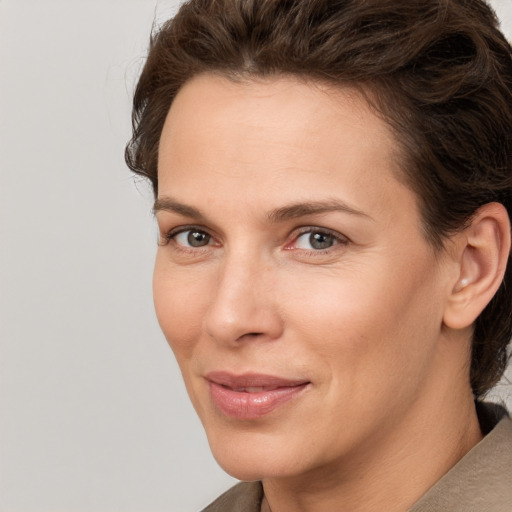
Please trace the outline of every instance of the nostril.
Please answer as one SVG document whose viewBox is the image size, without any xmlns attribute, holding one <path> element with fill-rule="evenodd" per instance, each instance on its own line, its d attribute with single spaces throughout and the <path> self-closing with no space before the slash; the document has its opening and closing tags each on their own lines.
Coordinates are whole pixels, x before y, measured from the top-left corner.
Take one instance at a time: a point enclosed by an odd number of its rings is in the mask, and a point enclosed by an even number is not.
<svg viewBox="0 0 512 512">
<path fill-rule="evenodd" d="M 250 333 L 246 333 L 239 337 L 237 341 L 240 341 L 249 338 L 259 337 L 260 336 L 264 334 L 260 332 L 248 332 Z"/>
</svg>

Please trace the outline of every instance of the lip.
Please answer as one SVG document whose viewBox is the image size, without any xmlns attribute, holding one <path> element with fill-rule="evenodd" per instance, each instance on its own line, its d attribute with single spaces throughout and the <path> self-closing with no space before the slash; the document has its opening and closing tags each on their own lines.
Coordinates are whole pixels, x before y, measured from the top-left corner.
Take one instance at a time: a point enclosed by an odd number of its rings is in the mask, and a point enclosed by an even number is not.
<svg viewBox="0 0 512 512">
<path fill-rule="evenodd" d="M 236 375 L 225 372 L 211 372 L 205 376 L 209 384 L 210 394 L 215 407 L 223 414 L 229 417 L 244 420 L 256 419 L 268 414 L 297 396 L 309 386 L 310 382 L 303 379 L 289 379 L 276 376 L 251 373 Z"/>
</svg>

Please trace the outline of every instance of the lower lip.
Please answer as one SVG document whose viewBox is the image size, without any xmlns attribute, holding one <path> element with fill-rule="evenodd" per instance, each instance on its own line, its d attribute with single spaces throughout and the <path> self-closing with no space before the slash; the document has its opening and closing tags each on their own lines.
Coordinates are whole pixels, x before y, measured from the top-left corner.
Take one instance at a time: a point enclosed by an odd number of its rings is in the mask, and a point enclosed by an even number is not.
<svg viewBox="0 0 512 512">
<path fill-rule="evenodd" d="M 217 409 L 226 416 L 245 420 L 256 419 L 270 413 L 280 406 L 291 400 L 301 393 L 308 386 L 308 382 L 298 386 L 280 387 L 272 390 L 253 392 L 240 392 L 210 381 L 210 391 L 212 399 Z"/>
</svg>

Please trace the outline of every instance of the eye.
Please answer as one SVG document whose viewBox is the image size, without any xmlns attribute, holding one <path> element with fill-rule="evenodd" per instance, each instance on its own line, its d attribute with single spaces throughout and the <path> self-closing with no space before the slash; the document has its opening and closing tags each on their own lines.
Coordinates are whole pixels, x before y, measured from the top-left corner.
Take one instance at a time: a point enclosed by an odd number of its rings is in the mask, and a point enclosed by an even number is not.
<svg viewBox="0 0 512 512">
<path fill-rule="evenodd" d="M 302 233 L 295 239 L 294 248 L 304 250 L 312 250 L 319 251 L 328 249 L 341 243 L 346 243 L 346 240 L 328 231 L 312 228 L 307 231 Z"/>
<path fill-rule="evenodd" d="M 185 247 L 191 247 L 195 248 L 202 247 L 209 245 L 211 241 L 211 236 L 206 232 L 195 229 L 189 229 L 177 233 L 170 236 L 170 239 L 174 240 L 178 244 Z"/>
</svg>

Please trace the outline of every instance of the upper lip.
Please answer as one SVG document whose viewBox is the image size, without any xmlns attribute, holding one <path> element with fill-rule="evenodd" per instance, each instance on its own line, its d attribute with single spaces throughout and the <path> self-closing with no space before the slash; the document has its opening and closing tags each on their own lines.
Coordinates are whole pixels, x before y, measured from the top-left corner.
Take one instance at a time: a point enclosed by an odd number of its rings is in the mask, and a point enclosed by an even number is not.
<svg viewBox="0 0 512 512">
<path fill-rule="evenodd" d="M 267 388 L 293 387 L 309 383 L 308 379 L 296 378 L 287 378 L 278 376 L 254 373 L 244 373 L 238 375 L 223 371 L 214 371 L 206 374 L 206 379 L 213 383 L 233 389 L 252 388 L 258 387 Z"/>
</svg>

